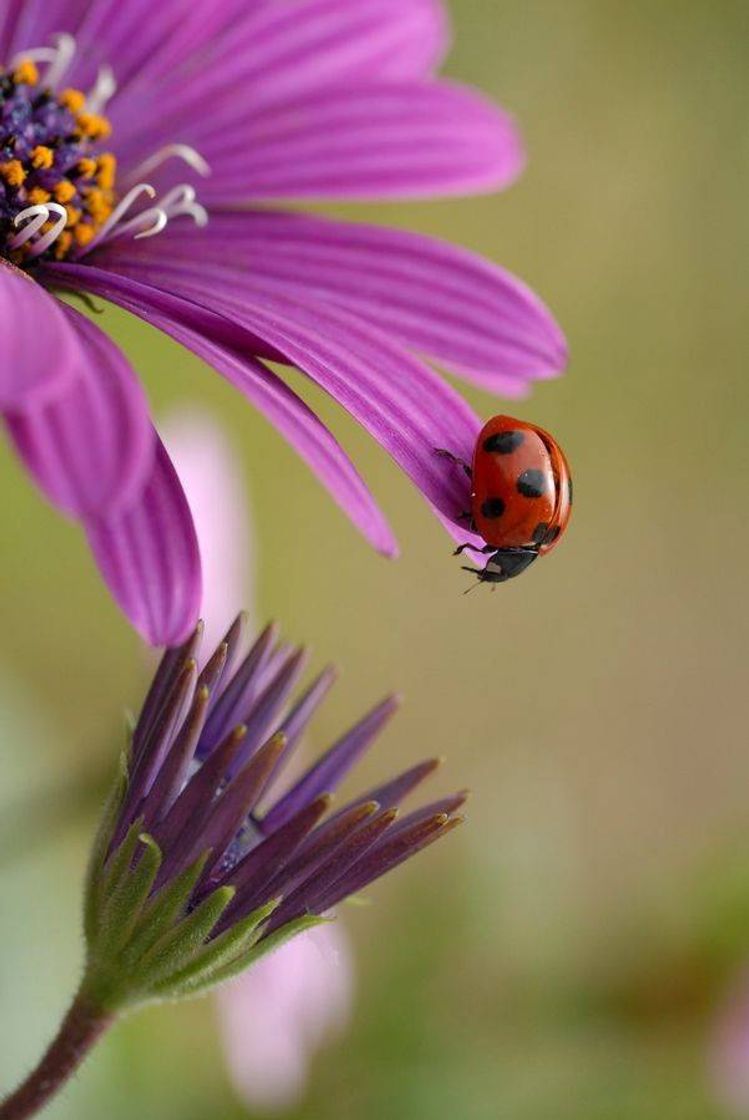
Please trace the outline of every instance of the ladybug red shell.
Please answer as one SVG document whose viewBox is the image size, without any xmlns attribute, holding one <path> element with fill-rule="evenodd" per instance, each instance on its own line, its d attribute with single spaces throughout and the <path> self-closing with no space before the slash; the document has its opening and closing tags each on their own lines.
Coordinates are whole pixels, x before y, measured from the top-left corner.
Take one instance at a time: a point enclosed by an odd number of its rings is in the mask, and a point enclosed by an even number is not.
<svg viewBox="0 0 749 1120">
<path fill-rule="evenodd" d="M 467 568 L 485 582 L 502 582 L 520 574 L 540 555 L 550 552 L 557 544 L 569 521 L 572 501 L 572 484 L 568 464 L 559 446 L 551 435 L 535 425 L 500 414 L 489 420 L 478 436 L 472 464 L 471 527 L 487 542 L 483 552 L 490 556 L 485 569 Z M 456 551 L 474 547 L 466 544 Z"/>
</svg>

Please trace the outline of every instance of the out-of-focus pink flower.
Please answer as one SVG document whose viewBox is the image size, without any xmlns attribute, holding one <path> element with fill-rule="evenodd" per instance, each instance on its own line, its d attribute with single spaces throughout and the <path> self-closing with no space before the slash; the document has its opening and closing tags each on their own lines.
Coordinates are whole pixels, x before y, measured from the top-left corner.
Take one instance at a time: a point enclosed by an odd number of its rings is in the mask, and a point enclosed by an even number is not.
<svg viewBox="0 0 749 1120">
<path fill-rule="evenodd" d="M 310 1059 L 322 1044 L 344 1029 L 349 1019 L 353 990 L 353 964 L 349 942 L 339 921 L 298 935 L 276 953 L 264 959 L 217 994 L 225 1052 L 234 1083 L 241 1096 L 256 1111 L 281 1112 L 297 1104 L 305 1089 Z"/>
<path fill-rule="evenodd" d="M 218 1003 L 221 1031 L 230 1075 L 239 1094 L 254 1111 L 280 1112 L 296 1103 L 304 1093 L 310 1061 L 321 1045 L 341 1031 L 349 1019 L 353 996 L 353 958 L 341 920 L 300 934 L 219 992 Z M 172 413 L 161 427 L 163 438 L 184 486 L 203 558 L 204 586 L 202 614 L 205 622 L 205 649 L 217 644 L 240 609 L 253 603 L 254 552 L 249 501 L 242 479 L 241 467 L 220 426 L 191 408 Z"/>
<path fill-rule="evenodd" d="M 713 1028 L 709 1052 L 709 1071 L 715 1095 L 728 1114 L 738 1118 L 749 1117 L 749 967 L 747 967 L 734 983 L 718 1012 Z"/>
<path fill-rule="evenodd" d="M 161 427 L 162 438 L 181 479 L 195 526 L 201 553 L 204 585 L 201 613 L 205 626 L 204 649 L 215 648 L 239 612 L 253 602 L 254 594 L 254 555 L 251 528 L 250 498 L 243 481 L 241 466 L 226 436 L 217 424 L 192 408 L 187 407 L 173 411 Z"/>
</svg>

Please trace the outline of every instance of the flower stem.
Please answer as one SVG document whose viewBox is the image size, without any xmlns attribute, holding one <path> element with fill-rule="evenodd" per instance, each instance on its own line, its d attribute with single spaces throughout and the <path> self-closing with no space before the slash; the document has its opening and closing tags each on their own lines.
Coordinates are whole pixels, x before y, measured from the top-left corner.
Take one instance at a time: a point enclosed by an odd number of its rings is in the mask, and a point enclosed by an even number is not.
<svg viewBox="0 0 749 1120">
<path fill-rule="evenodd" d="M 86 994 L 81 992 L 77 996 L 62 1023 L 57 1035 L 34 1070 L 13 1093 L 0 1102 L 0 1120 L 23 1120 L 38 1113 L 63 1086 L 80 1065 L 94 1046 L 115 1020 L 115 1014 L 97 1007 Z"/>
</svg>

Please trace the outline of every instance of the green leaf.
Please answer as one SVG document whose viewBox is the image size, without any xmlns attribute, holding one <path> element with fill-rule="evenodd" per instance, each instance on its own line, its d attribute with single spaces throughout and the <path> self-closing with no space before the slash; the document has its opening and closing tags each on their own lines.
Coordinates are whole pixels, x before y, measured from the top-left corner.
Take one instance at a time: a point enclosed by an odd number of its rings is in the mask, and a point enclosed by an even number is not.
<svg viewBox="0 0 749 1120">
<path fill-rule="evenodd" d="M 153 992 L 155 996 L 168 997 L 177 989 L 183 994 L 208 987 L 214 974 L 232 964 L 240 957 L 244 957 L 262 935 L 264 925 L 280 903 L 280 899 L 275 899 L 265 904 L 206 944 L 185 969 L 172 975 L 164 982 L 155 986 Z"/>
</svg>

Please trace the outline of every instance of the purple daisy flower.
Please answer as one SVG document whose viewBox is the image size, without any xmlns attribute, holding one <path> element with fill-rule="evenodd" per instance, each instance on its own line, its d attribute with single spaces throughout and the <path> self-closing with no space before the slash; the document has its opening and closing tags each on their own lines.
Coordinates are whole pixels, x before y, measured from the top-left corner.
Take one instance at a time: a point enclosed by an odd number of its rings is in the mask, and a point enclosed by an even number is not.
<svg viewBox="0 0 749 1120">
<path fill-rule="evenodd" d="M 276 626 L 268 626 L 246 651 L 244 615 L 238 618 L 200 673 L 196 661 L 202 626 L 182 645 L 164 653 L 133 734 L 125 781 L 101 867 L 115 858 L 122 845 L 146 833 L 159 849 L 159 865 L 149 891 L 159 891 L 201 861 L 190 895 L 191 911 L 222 887 L 231 891 L 213 932 L 222 933 L 277 898 L 282 900 L 268 920 L 263 937 L 309 916 L 321 915 L 451 829 L 466 795 L 461 792 L 420 808 L 396 822 L 399 805 L 438 765 L 436 758 L 422 762 L 328 816 L 331 797 L 393 715 L 399 704 L 397 696 L 387 696 L 342 736 L 310 768 L 280 793 L 276 785 L 314 715 L 337 679 L 335 668 L 327 666 L 290 708 L 290 700 L 307 664 L 305 650 L 280 642 Z"/>
<path fill-rule="evenodd" d="M 434 359 L 468 381 L 495 392 L 518 396 L 532 380 L 560 372 L 566 359 L 565 341 L 549 312 L 531 292 L 506 272 L 469 253 L 426 237 L 266 208 L 298 200 L 399 199 L 491 190 L 509 185 L 524 165 L 521 141 L 510 118 L 475 92 L 434 76 L 447 44 L 446 16 L 438 0 L 161 0 L 0 0 L 0 321 L 5 352 L 0 368 L 0 405 L 14 446 L 37 483 L 55 505 L 82 522 L 105 581 L 133 623 L 152 644 L 181 642 L 194 624 L 200 599 L 200 560 L 194 531 L 178 478 L 152 426 L 143 392 L 127 360 L 93 322 L 50 296 L 51 291 L 94 293 L 159 327 L 208 362 L 266 416 L 301 455 L 371 545 L 388 556 L 397 552 L 393 534 L 358 472 L 330 431 L 266 363 L 294 365 L 347 409 L 396 460 L 457 539 L 466 535 L 455 519 L 466 506 L 466 481 L 433 453 L 440 446 L 468 459 L 480 421 L 464 401 L 420 356 Z"/>
<path fill-rule="evenodd" d="M 59 1090 L 103 1034 L 126 1011 L 155 1000 L 188 998 L 230 980 L 293 937 L 328 921 L 330 910 L 456 828 L 465 793 L 452 794 L 398 817 L 400 804 L 439 766 L 435 758 L 418 764 L 330 813 L 331 796 L 389 721 L 398 703 L 388 696 L 345 733 L 302 775 L 278 790 L 280 773 L 335 680 L 335 671 L 326 668 L 292 705 L 288 703 L 303 670 L 304 652 L 279 642 L 275 628 L 268 626 L 246 653 L 241 615 L 199 673 L 196 660 L 201 627 L 180 647 L 165 652 L 126 750 L 92 850 L 85 894 L 84 920 L 86 963 L 79 991 L 58 1033 L 34 1072 L 0 1104 L 1 1120 L 20 1120 L 33 1115 Z"/>
</svg>

